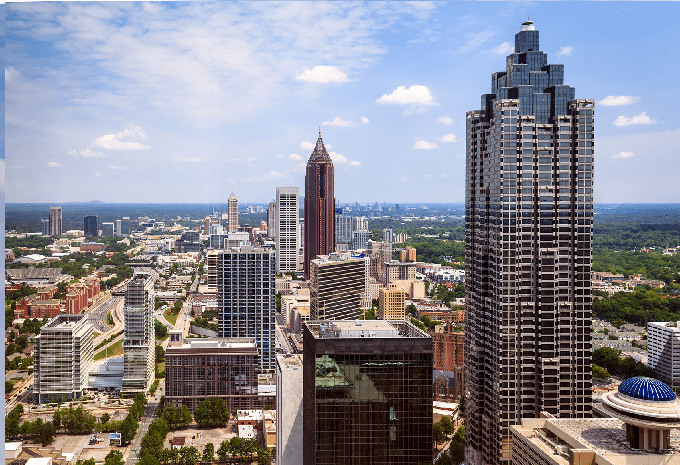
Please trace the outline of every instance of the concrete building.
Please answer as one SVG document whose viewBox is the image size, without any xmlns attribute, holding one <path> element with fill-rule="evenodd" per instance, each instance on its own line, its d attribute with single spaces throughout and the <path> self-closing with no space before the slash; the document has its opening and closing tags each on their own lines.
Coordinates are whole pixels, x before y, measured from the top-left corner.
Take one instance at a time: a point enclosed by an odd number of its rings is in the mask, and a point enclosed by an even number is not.
<svg viewBox="0 0 680 465">
<path fill-rule="evenodd" d="M 41 328 L 39 335 L 35 337 L 34 358 L 34 390 L 40 403 L 67 400 L 82 397 L 84 391 L 88 386 L 88 375 L 93 359 L 93 329 L 86 315 L 67 315 L 63 314 L 54 318 Z"/>
<path fill-rule="evenodd" d="M 385 288 L 381 288 L 379 292 L 379 317 L 384 320 L 403 320 L 405 317 L 405 292 L 393 284 L 392 284 Z"/>
<path fill-rule="evenodd" d="M 267 237 L 272 240 L 276 240 L 276 234 L 277 224 L 276 220 L 277 214 L 277 205 L 275 201 L 269 202 L 267 213 L 268 217 L 267 228 Z"/>
<path fill-rule="evenodd" d="M 96 237 L 98 236 L 98 216 L 84 216 L 84 227 L 83 232 L 85 236 L 89 236 Z"/>
<path fill-rule="evenodd" d="M 336 209 L 335 220 L 335 238 L 336 244 L 344 244 L 348 248 L 350 247 L 353 241 L 353 217 L 337 212 L 341 209 Z"/>
<path fill-rule="evenodd" d="M 415 262 L 417 259 L 417 253 L 416 249 L 408 245 L 405 249 L 400 252 L 400 261 L 405 262 Z"/>
<path fill-rule="evenodd" d="M 62 207 L 58 206 L 51 206 L 49 210 L 49 236 L 59 236 L 63 234 L 62 223 Z"/>
<path fill-rule="evenodd" d="M 466 464 L 471 465 L 510 464 L 512 446 L 510 427 L 545 411 L 559 418 L 585 418 L 591 416 L 591 255 L 593 210 L 594 100 L 575 100 L 575 89 L 563 83 L 564 65 L 547 63 L 547 55 L 539 50 L 539 34 L 531 21 L 525 21 L 515 36 L 514 50 L 506 57 L 504 70 L 491 75 L 491 92 L 481 97 L 481 109 L 466 113 L 466 237 L 465 241 L 466 367 Z"/>
<path fill-rule="evenodd" d="M 277 362 L 276 371 L 276 413 L 276 463 L 281 465 L 290 464 L 303 464 L 303 458 L 303 370 L 302 355 L 292 354 L 276 355 Z"/>
<path fill-rule="evenodd" d="M 375 241 L 369 239 L 366 244 L 366 255 L 368 255 L 370 259 L 370 276 L 381 282 L 384 281 L 384 266 L 386 262 L 392 261 L 392 245 L 390 242 L 382 241 L 381 242 Z"/>
<path fill-rule="evenodd" d="M 673 387 L 680 387 L 680 324 L 677 322 L 649 322 L 647 326 L 647 342 L 648 366 L 653 369 L 656 378 Z"/>
<path fill-rule="evenodd" d="M 398 280 L 411 280 L 416 278 L 416 266 L 414 263 L 400 262 L 394 260 L 384 264 L 384 281 L 387 286 Z"/>
<path fill-rule="evenodd" d="M 390 283 L 390 285 L 394 285 L 398 288 L 403 290 L 406 294 L 406 299 L 420 299 L 425 298 L 425 285 L 423 280 L 415 279 L 410 279 L 406 280 L 395 280 Z"/>
<path fill-rule="evenodd" d="M 124 362 L 124 373 L 121 394 L 132 395 L 137 392 L 147 392 L 154 377 L 155 367 L 155 350 L 154 309 L 155 303 L 154 285 L 157 275 L 153 272 L 148 273 L 140 272 L 135 274 L 129 282 L 125 293 L 124 314 L 124 340 L 123 344 Z"/>
<path fill-rule="evenodd" d="M 321 321 L 308 323 L 304 326 L 303 389 L 303 464 L 350 464 L 355 463 L 420 465 L 432 464 L 432 342 L 429 336 L 406 321 Z"/>
<path fill-rule="evenodd" d="M 310 262 L 320 255 L 327 255 L 335 250 L 335 224 L 334 169 L 332 161 L 323 143 L 320 133 L 314 150 L 310 156 L 306 166 L 305 182 L 304 215 L 304 262 L 303 266 L 305 279 L 309 279 L 310 273 Z"/>
<path fill-rule="evenodd" d="M 455 329 L 458 327 L 453 323 L 447 323 L 442 325 L 436 325 L 434 330 L 429 332 L 433 341 L 433 365 L 435 370 L 454 372 L 459 369 L 464 367 L 465 332 Z"/>
<path fill-rule="evenodd" d="M 274 251 L 246 246 L 216 251 L 218 319 L 218 338 L 245 337 L 255 338 L 259 356 L 258 363 L 259 371 L 273 373 L 275 368 L 275 324 L 274 320 L 275 310 L 275 255 Z"/>
<path fill-rule="evenodd" d="M 367 243 L 370 239 L 371 241 L 372 234 L 370 230 L 355 230 L 353 233 L 353 239 L 352 246 L 354 250 L 361 250 L 366 249 Z"/>
<path fill-rule="evenodd" d="M 113 237 L 115 233 L 115 230 L 114 223 L 110 222 L 103 222 L 105 223 L 101 223 L 102 231 L 102 237 Z"/>
<path fill-rule="evenodd" d="M 232 192 L 228 199 L 228 232 L 233 232 L 237 231 L 239 226 L 238 209 L 238 199 L 235 194 L 233 189 Z"/>
<path fill-rule="evenodd" d="M 276 273 L 293 272 L 298 271 L 300 242 L 299 213 L 299 187 L 276 187 L 276 212 L 275 219 L 276 231 L 275 235 L 276 239 Z"/>
<path fill-rule="evenodd" d="M 41 235 L 44 236 L 49 236 L 50 234 L 49 224 L 49 219 L 41 219 Z"/>
<path fill-rule="evenodd" d="M 335 320 L 358 319 L 361 313 L 362 294 L 366 291 L 366 262 L 364 258 L 353 258 L 351 253 L 335 253 L 328 255 L 323 255 L 310 262 L 310 312 L 312 320 Z"/>
</svg>

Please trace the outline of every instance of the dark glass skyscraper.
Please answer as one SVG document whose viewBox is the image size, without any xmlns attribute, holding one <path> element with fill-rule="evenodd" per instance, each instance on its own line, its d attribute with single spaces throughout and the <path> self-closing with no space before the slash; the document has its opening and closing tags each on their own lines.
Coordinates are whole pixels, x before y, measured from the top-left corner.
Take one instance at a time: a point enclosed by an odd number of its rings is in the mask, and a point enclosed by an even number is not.
<svg viewBox="0 0 680 465">
<path fill-rule="evenodd" d="M 522 418 L 534 418 L 544 411 L 561 418 L 577 418 L 591 416 L 591 266 L 594 134 L 593 130 L 594 100 L 576 100 L 574 88 L 563 84 L 563 65 L 547 63 L 547 55 L 539 50 L 539 33 L 528 20 L 515 37 L 515 51 L 506 58 L 506 71 L 492 74 L 492 92 L 481 97 L 481 109 L 466 114 L 466 380 L 466 462 L 471 465 L 511 463 L 510 425 L 518 424 Z"/>
<path fill-rule="evenodd" d="M 84 216 L 84 236 L 88 236 L 97 237 L 98 235 L 98 216 Z"/>
<path fill-rule="evenodd" d="M 330 157 L 326 150 L 319 131 L 319 136 L 315 148 L 306 165 L 304 211 L 304 269 L 305 279 L 309 278 L 311 260 L 315 259 L 317 255 L 327 255 L 335 250 L 335 225 L 334 168 Z"/>
</svg>

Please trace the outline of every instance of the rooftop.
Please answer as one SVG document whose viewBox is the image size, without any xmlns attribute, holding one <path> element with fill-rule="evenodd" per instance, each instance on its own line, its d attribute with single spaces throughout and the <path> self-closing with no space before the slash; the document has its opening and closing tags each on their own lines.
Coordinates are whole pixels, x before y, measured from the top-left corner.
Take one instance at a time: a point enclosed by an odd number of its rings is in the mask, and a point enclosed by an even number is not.
<svg viewBox="0 0 680 465">
<path fill-rule="evenodd" d="M 364 337 L 383 338 L 414 337 L 421 337 L 430 338 L 428 334 L 420 330 L 407 321 L 401 320 L 326 320 L 308 323 L 307 326 L 316 339 L 340 338 L 360 338 Z"/>
</svg>

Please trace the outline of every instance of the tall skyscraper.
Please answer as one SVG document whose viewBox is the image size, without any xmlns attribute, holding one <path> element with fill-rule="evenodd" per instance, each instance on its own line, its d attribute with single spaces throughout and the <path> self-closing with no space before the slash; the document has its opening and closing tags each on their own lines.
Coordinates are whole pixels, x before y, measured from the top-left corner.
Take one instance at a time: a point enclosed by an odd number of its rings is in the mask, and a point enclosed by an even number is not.
<svg viewBox="0 0 680 465">
<path fill-rule="evenodd" d="M 153 379 L 155 355 L 154 310 L 155 305 L 154 292 L 154 284 L 157 277 L 156 273 L 152 271 L 136 273 L 128 283 L 125 295 L 124 312 L 124 340 L 123 344 L 124 368 L 121 392 L 131 394 L 137 392 L 147 392 Z"/>
<path fill-rule="evenodd" d="M 98 237 L 98 216 L 84 216 L 84 235 L 87 236 Z"/>
<path fill-rule="evenodd" d="M 267 233 L 267 237 L 270 239 L 276 239 L 276 230 L 277 226 L 276 219 L 277 212 L 276 208 L 276 202 L 272 200 L 269 205 L 267 212 L 268 216 Z M 298 215 L 299 218 L 299 212 Z"/>
<path fill-rule="evenodd" d="M 49 236 L 59 236 L 63 234 L 62 227 L 62 207 L 58 206 L 51 206 L 49 212 Z"/>
<path fill-rule="evenodd" d="M 362 296 L 367 290 L 367 272 L 370 268 L 367 264 L 367 259 L 362 254 L 361 259 L 346 252 L 319 256 L 310 262 L 310 280 L 309 284 L 310 298 L 310 318 L 314 320 L 324 319 L 331 320 L 358 319 L 361 314 Z"/>
<path fill-rule="evenodd" d="M 275 282 L 275 255 L 273 251 L 245 246 L 216 251 L 216 272 L 218 315 L 218 338 L 249 337 L 254 338 L 258 349 L 258 364 L 260 371 L 273 373 L 275 368 Z"/>
<path fill-rule="evenodd" d="M 44 236 L 48 236 L 50 235 L 50 231 L 49 227 L 50 223 L 49 219 L 41 219 L 41 235 Z"/>
<path fill-rule="evenodd" d="M 309 322 L 303 325 L 303 429 L 304 435 L 303 464 L 351 465 L 358 464 L 424 465 L 432 463 L 432 338 L 406 321 L 357 320 L 353 321 L 325 321 Z"/>
<path fill-rule="evenodd" d="M 309 278 L 311 260 L 315 259 L 317 255 L 327 255 L 335 250 L 335 229 L 334 222 L 335 218 L 334 181 L 334 168 L 330 157 L 326 150 L 319 131 L 319 136 L 315 148 L 306 165 L 304 211 L 304 277 Z"/>
<path fill-rule="evenodd" d="M 237 230 L 239 226 L 238 211 L 238 199 L 235 195 L 233 189 L 228 201 L 228 232 L 232 232 Z"/>
<path fill-rule="evenodd" d="M 523 418 L 538 418 L 542 410 L 561 418 L 583 418 L 591 415 L 591 272 L 594 100 L 576 100 L 574 88 L 563 84 L 564 65 L 547 63 L 547 55 L 539 50 L 539 33 L 528 20 L 516 35 L 514 51 L 506 59 L 506 71 L 492 74 L 492 92 L 481 97 L 481 110 L 469 111 L 466 116 L 466 338 L 465 345 L 467 402 L 466 407 L 466 462 L 471 465 L 511 463 L 511 425 L 519 424 Z"/>
<path fill-rule="evenodd" d="M 291 272 L 295 272 L 298 268 L 298 255 L 300 247 L 299 208 L 299 187 L 276 187 L 276 213 L 275 217 L 276 233 L 276 273 Z"/>
<path fill-rule="evenodd" d="M 335 220 L 335 238 L 336 244 L 344 244 L 348 250 L 353 242 L 353 220 L 351 216 L 343 215 L 341 209 L 336 209 Z"/>
</svg>

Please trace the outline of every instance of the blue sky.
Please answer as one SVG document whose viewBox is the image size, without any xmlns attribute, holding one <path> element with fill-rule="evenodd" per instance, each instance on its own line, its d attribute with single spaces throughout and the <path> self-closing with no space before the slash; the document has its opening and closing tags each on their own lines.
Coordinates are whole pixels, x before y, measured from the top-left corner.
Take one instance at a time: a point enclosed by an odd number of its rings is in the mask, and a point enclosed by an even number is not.
<svg viewBox="0 0 680 465">
<path fill-rule="evenodd" d="M 277 186 L 304 186 L 304 165 L 312 151 L 319 127 L 335 162 L 335 196 L 339 201 L 454 202 L 464 201 L 465 111 L 480 109 L 480 95 L 490 91 L 491 72 L 503 71 L 521 22 L 529 17 L 540 32 L 540 44 L 550 63 L 564 63 L 566 84 L 576 87 L 576 97 L 596 100 L 595 202 L 676 202 L 680 200 L 680 89 L 677 84 L 680 4 L 676 2 L 462 2 L 328 3 L 302 2 L 68 3 L 6 3 L 5 41 L 6 137 L 5 184 L 7 202 L 61 202 L 98 200 L 112 202 L 225 202 L 233 188 L 242 203 L 271 201 Z"/>
</svg>

